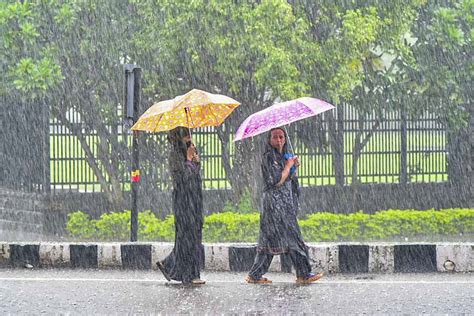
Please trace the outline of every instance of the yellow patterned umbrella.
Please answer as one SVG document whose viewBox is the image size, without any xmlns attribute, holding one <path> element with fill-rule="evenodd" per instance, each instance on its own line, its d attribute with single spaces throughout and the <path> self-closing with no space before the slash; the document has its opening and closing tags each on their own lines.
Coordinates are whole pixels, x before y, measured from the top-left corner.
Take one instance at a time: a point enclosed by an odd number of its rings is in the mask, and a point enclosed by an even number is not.
<svg viewBox="0 0 474 316">
<path fill-rule="evenodd" d="M 197 89 L 193 89 L 187 93 L 170 100 L 162 101 L 154 104 L 144 113 L 132 127 L 132 130 L 136 130 L 152 132 L 168 131 L 180 126 L 192 128 L 211 126 L 219 126 L 231 113 L 240 103 L 233 99 L 223 95 L 213 94 Z"/>
</svg>

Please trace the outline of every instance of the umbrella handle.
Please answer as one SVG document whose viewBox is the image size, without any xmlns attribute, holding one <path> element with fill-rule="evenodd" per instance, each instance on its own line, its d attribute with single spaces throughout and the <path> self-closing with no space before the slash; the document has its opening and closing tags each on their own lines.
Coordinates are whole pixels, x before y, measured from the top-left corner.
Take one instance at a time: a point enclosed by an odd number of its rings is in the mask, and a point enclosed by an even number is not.
<svg viewBox="0 0 474 316">
<path fill-rule="evenodd" d="M 283 126 L 285 130 L 286 135 L 290 149 L 293 154 L 295 154 L 295 152 L 292 146 L 290 139 L 289 134 L 286 128 L 286 126 Z"/>
<path fill-rule="evenodd" d="M 187 107 L 185 107 L 185 111 L 186 115 L 187 123 L 188 126 L 187 126 L 190 136 L 191 142 L 192 140 L 192 135 L 191 128 L 189 126 L 189 118 L 191 118 L 191 122 L 194 124 L 192 120 L 192 118 L 190 114 L 189 113 L 189 108 Z M 197 155 L 198 153 L 197 148 L 195 145 L 195 151 Z"/>
<path fill-rule="evenodd" d="M 192 139 L 192 135 L 191 130 L 189 123 L 190 114 L 189 113 L 189 108 L 187 107 L 185 107 L 185 110 L 187 122 L 187 127 L 190 134 L 190 138 Z M 192 122 L 192 117 L 191 120 Z"/>
</svg>

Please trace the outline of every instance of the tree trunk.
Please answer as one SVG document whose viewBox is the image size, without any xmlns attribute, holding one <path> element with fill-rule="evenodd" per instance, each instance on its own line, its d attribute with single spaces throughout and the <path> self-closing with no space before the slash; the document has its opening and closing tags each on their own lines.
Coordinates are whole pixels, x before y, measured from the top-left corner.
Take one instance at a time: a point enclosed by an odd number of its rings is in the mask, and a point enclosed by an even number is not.
<svg viewBox="0 0 474 316">
<path fill-rule="evenodd" d="M 337 108 L 338 117 L 337 118 L 337 122 L 334 118 L 334 115 L 332 111 L 327 112 L 328 124 L 328 129 L 331 147 L 332 159 L 332 163 L 335 176 L 336 180 L 336 185 L 343 186 L 345 182 L 344 175 L 344 141 L 343 118 L 343 109 L 341 104 Z"/>
<path fill-rule="evenodd" d="M 262 137 L 256 137 L 234 143 L 235 149 L 233 164 L 231 164 L 230 145 L 230 133 L 229 129 L 218 128 L 217 131 L 221 144 L 222 158 L 224 169 L 232 187 L 232 194 L 231 199 L 233 204 L 236 205 L 247 188 L 251 189 L 254 207 L 259 204 L 261 189 L 260 179 L 261 151 L 259 148 L 263 148 Z"/>
<path fill-rule="evenodd" d="M 101 161 L 106 168 L 106 173 L 109 179 L 108 182 L 98 164 L 98 159 L 96 159 L 81 130 L 83 126 L 76 126 L 76 124 L 70 122 L 63 113 L 58 113 L 57 118 L 61 123 L 68 128 L 73 135 L 77 137 L 85 154 L 87 162 L 94 174 L 97 178 L 105 194 L 108 201 L 112 205 L 115 210 L 123 210 L 125 207 L 125 202 L 121 187 L 121 181 L 117 178 L 118 170 L 112 170 L 111 166 L 103 156 Z M 98 139 L 101 139 L 100 135 Z"/>
<path fill-rule="evenodd" d="M 359 130 L 356 135 L 354 143 L 352 157 L 353 161 L 352 168 L 352 184 L 355 185 L 359 183 L 358 174 L 358 164 L 362 151 L 370 140 L 374 133 L 380 125 L 382 119 L 377 117 L 376 121 L 369 132 L 362 138 L 363 132 L 363 125 L 366 119 L 362 116 L 359 116 Z"/>
<path fill-rule="evenodd" d="M 447 164 L 448 180 L 453 183 L 462 183 L 472 175 L 473 169 L 473 151 L 472 153 L 473 145 L 474 117 L 474 110 L 471 109 L 471 113 L 467 114 L 469 115 L 467 126 L 463 128 L 456 127 L 452 128 L 448 126 L 447 129 L 447 143 L 448 159 Z"/>
</svg>

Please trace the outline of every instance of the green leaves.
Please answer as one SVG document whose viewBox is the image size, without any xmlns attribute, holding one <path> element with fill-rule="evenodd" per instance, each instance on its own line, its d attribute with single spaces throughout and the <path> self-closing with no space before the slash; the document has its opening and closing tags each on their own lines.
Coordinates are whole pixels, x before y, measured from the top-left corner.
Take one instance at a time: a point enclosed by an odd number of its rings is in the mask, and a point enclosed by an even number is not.
<svg viewBox="0 0 474 316">
<path fill-rule="evenodd" d="M 4 52 L 8 54 L 11 49 L 14 52 L 20 52 L 17 46 L 22 46 L 33 45 L 39 36 L 35 22 L 37 22 L 37 16 L 34 11 L 32 6 L 28 1 L 24 2 L 19 2 L 17 1 L 12 3 L 2 2 L 0 5 L 0 29 L 2 36 L 0 37 L 4 47 L 7 51 Z"/>
<path fill-rule="evenodd" d="M 117 110 L 123 100 L 123 62 L 134 63 L 143 68 L 143 103 L 149 105 L 158 100 L 168 99 L 194 88 L 230 95 L 242 103 L 225 123 L 225 131 L 234 131 L 246 116 L 276 101 L 311 95 L 340 105 L 349 104 L 362 117 L 368 113 L 378 113 L 381 121 L 385 113 L 403 107 L 414 117 L 428 111 L 437 113 L 443 122 L 455 128 L 467 125 L 466 107 L 472 103 L 472 78 L 474 67 L 472 62 L 473 14 L 474 0 L 446 1 L 406 0 L 381 2 L 376 0 L 357 1 L 333 0 L 309 1 L 266 0 L 258 1 L 210 0 L 181 1 L 163 0 L 100 1 L 76 0 L 21 1 L 0 1 L 0 66 L 3 73 L 0 94 L 28 98 L 43 97 L 52 108 L 51 114 L 66 113 L 72 108 L 81 114 L 81 123 L 97 131 L 105 123 L 117 121 Z M 100 143 L 114 143 L 113 137 L 102 128 Z M 105 178 L 113 178 L 119 169 L 110 167 Z M 238 155 L 249 149 L 240 144 L 235 147 Z M 115 154 L 112 150 L 102 162 L 105 166 Z M 235 170 L 236 178 L 246 179 L 243 171 Z M 230 141 L 230 132 L 223 135 L 224 142 Z"/>
<path fill-rule="evenodd" d="M 42 43 L 44 40 L 40 32 L 42 20 L 38 12 L 39 5 L 28 2 L 18 2 L 4 3 L 0 8 L 0 29 L 2 34 L 0 41 L 3 45 L 4 49 L 0 54 L 4 63 L 0 63 L 1 67 L 6 70 L 7 74 L 5 85 L 9 88 L 13 88 L 19 91 L 24 99 L 34 99 L 39 96 L 43 96 L 64 79 L 61 69 L 57 61 L 53 56 L 51 47 Z"/>
<path fill-rule="evenodd" d="M 80 211 L 72 213 L 68 214 L 68 220 L 66 229 L 72 237 L 83 240 L 93 239 L 102 240 L 128 240 L 130 237 L 130 229 L 131 211 L 108 213 L 102 214 L 99 219 L 93 220 L 86 214 Z M 158 220 L 151 211 L 145 211 L 138 214 L 138 220 L 139 224 L 138 231 L 138 236 L 140 240 L 168 241 L 174 239 L 174 216 L 169 216 L 163 221 Z"/>
<path fill-rule="evenodd" d="M 89 215 L 79 211 L 68 214 L 68 221 L 66 226 L 66 230 L 75 238 L 84 240 L 94 238 L 96 237 L 96 229 L 94 223 Z"/>
<path fill-rule="evenodd" d="M 411 47 L 417 66 L 414 77 L 416 86 L 421 93 L 414 101 L 418 103 L 421 110 L 427 110 L 438 113 L 441 121 L 451 130 L 457 130 L 467 125 L 468 110 L 466 108 L 472 98 L 471 88 L 473 75 L 472 57 L 473 53 L 472 40 L 472 22 L 474 18 L 474 1 L 469 0 L 461 1 L 429 2 L 421 10 L 416 23 L 412 24 L 411 32 L 416 40 Z"/>
<path fill-rule="evenodd" d="M 470 209 L 448 209 L 440 211 L 430 210 L 425 211 L 407 210 L 390 210 L 378 212 L 372 215 L 367 214 L 360 212 L 347 215 L 342 214 L 322 213 L 317 213 L 307 216 L 307 218 L 299 222 L 304 236 L 307 241 L 357 241 L 380 240 L 389 240 L 409 238 L 430 238 L 430 236 L 455 236 L 461 234 L 472 234 L 474 231 L 474 210 Z"/>
<path fill-rule="evenodd" d="M 381 25 L 381 20 L 377 13 L 376 7 L 369 7 L 364 12 L 359 9 L 346 11 L 342 19 L 342 35 L 345 40 L 351 40 L 347 42 L 356 47 L 363 47 L 369 44 L 375 40 L 377 35 L 377 31 Z"/>
<path fill-rule="evenodd" d="M 223 212 L 210 215 L 206 217 L 203 230 L 203 237 L 205 241 L 212 242 L 254 242 L 257 240 L 259 229 L 259 219 L 260 217 L 258 213 L 245 214 L 241 214 L 229 212 Z"/>
<path fill-rule="evenodd" d="M 450 237 L 474 233 L 474 209 L 446 209 L 441 211 L 431 210 L 422 211 L 410 210 L 390 210 L 378 212 L 372 215 L 359 212 L 350 214 L 314 213 L 299 221 L 300 226 L 304 237 L 307 242 L 322 241 L 356 241 L 385 240 L 441 237 Z M 203 237 L 206 242 L 256 242 L 258 237 L 260 217 L 258 213 L 243 214 L 231 212 L 214 213 L 206 217 L 203 232 Z M 87 214 L 80 212 L 70 213 L 66 229 L 72 237 L 81 240 L 89 239 L 106 240 L 128 240 L 130 233 L 130 211 L 119 213 L 112 213 L 104 214 L 97 220 L 91 220 Z M 174 216 L 169 216 L 164 220 L 160 221 L 149 211 L 139 213 L 139 239 L 149 241 L 174 241 Z"/>
<path fill-rule="evenodd" d="M 462 76 L 456 75 L 452 65 L 431 78 L 442 78 L 431 91 L 413 84 L 414 69 L 420 75 L 426 72 L 436 72 L 430 63 L 428 69 L 420 58 L 430 51 L 445 50 L 446 60 L 455 61 L 459 54 L 468 54 L 472 49 L 473 0 L 451 1 L 441 4 L 418 0 L 391 1 L 382 4 L 373 0 L 364 2 L 330 1 L 289 3 L 283 0 L 245 1 L 220 0 L 200 1 L 126 1 L 118 5 L 77 0 L 36 2 L 10 0 L 0 3 L 0 24 L 3 67 L 13 76 L 14 88 L 26 93 L 45 94 L 60 82 L 59 69 L 68 74 L 65 78 L 72 81 L 75 73 L 87 73 L 89 66 L 87 60 L 102 64 L 101 74 L 124 56 L 144 67 L 144 90 L 154 99 L 171 97 L 195 87 L 199 87 L 230 94 L 257 110 L 263 102 L 271 102 L 277 98 L 290 99 L 305 95 L 314 95 L 338 103 L 343 99 L 364 111 L 387 106 L 386 102 L 376 103 L 380 96 L 375 96 L 382 85 L 401 90 L 395 93 L 397 97 L 409 90 L 430 95 L 435 91 L 445 91 L 450 102 L 458 104 L 466 101 L 466 91 L 460 85 L 473 70 L 466 65 L 461 69 Z M 51 73 L 40 70 L 47 63 L 51 66 Z M 43 55 L 46 50 L 53 51 L 53 55 Z M 27 68 L 32 78 L 24 76 Z M 97 55 L 111 62 L 98 60 Z M 25 61 L 32 62 L 36 66 L 26 65 Z M 453 82 L 443 78 L 456 77 Z M 363 105 L 356 100 L 367 100 Z M 371 92 L 375 95 L 368 101 Z M 423 52 L 417 50 L 424 45 Z"/>
<path fill-rule="evenodd" d="M 40 60 L 34 60 L 31 58 L 22 58 L 11 72 L 11 77 L 18 78 L 13 81 L 15 87 L 33 99 L 37 96 L 37 93 L 45 92 L 65 78 L 62 76 L 60 67 L 49 58 L 45 57 Z"/>
<path fill-rule="evenodd" d="M 32 23 L 26 22 L 20 25 L 21 33 L 23 40 L 30 44 L 34 43 L 35 37 L 36 39 L 39 35 L 39 34 L 36 29 L 36 28 Z"/>
<path fill-rule="evenodd" d="M 215 88 L 232 94 L 241 100 L 255 103 L 262 93 L 270 91 L 272 100 L 279 96 L 287 98 L 300 95 L 308 89 L 301 80 L 299 63 L 303 57 L 301 46 L 304 44 L 305 24 L 293 14 L 291 6 L 285 1 L 277 0 L 254 3 L 243 2 L 237 4 L 233 1 L 227 1 L 167 2 L 158 10 L 152 1 L 145 1 L 137 5 L 140 14 L 145 18 L 145 32 L 138 34 L 139 45 L 145 45 L 145 50 L 149 51 L 154 63 L 162 65 L 160 75 L 151 74 L 151 81 L 155 90 L 164 95 L 174 95 L 195 86 L 202 86 L 210 90 Z M 183 79 L 178 81 L 176 77 Z"/>
<path fill-rule="evenodd" d="M 69 31 L 76 21 L 77 16 L 76 16 L 78 8 L 75 8 L 73 4 L 65 3 L 60 6 L 58 11 L 56 15 L 54 17 L 54 21 L 59 25 L 68 29 Z"/>
<path fill-rule="evenodd" d="M 459 24 L 459 12 L 452 8 L 444 8 L 442 7 L 435 11 L 436 21 L 432 28 L 435 33 L 436 31 L 437 39 L 446 49 L 451 49 L 457 46 L 461 46 L 466 43 L 464 31 L 462 29 Z"/>
</svg>

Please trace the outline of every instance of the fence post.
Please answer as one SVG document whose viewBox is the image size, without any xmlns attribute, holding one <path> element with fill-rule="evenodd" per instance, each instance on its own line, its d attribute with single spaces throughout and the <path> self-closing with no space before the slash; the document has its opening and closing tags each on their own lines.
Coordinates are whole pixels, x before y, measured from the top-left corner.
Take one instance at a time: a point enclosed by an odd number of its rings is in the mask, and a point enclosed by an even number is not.
<svg viewBox="0 0 474 316">
<path fill-rule="evenodd" d="M 345 184 L 344 173 L 344 109 L 342 105 L 337 105 L 337 116 L 336 149 L 336 153 L 334 157 L 336 161 L 335 162 L 335 171 L 336 185 L 342 186 Z"/>
<path fill-rule="evenodd" d="M 404 107 L 403 105 L 401 111 L 400 109 L 401 119 L 401 132 L 400 130 L 401 136 L 401 146 L 400 167 L 400 183 L 405 184 L 408 182 L 407 167 L 407 121 L 406 112 Z"/>
<path fill-rule="evenodd" d="M 49 122 L 50 110 L 50 102 L 45 102 L 43 98 L 41 102 L 42 111 L 43 143 L 43 159 L 43 163 L 42 192 L 45 193 L 50 194 L 51 190 L 50 167 L 50 126 Z"/>
</svg>

